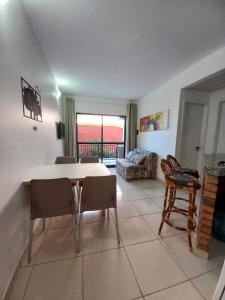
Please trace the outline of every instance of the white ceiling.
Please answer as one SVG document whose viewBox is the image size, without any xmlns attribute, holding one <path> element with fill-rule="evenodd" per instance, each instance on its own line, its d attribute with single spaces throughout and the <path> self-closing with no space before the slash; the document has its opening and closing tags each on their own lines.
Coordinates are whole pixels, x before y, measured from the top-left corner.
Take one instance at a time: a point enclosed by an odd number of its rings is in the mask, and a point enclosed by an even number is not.
<svg viewBox="0 0 225 300">
<path fill-rule="evenodd" d="M 72 94 L 119 99 L 139 99 L 176 74 L 205 56 L 215 51 L 225 45 L 225 0 L 220 0 L 23 0 L 24 4 L 33 27 L 38 37 L 61 91 Z"/>
</svg>

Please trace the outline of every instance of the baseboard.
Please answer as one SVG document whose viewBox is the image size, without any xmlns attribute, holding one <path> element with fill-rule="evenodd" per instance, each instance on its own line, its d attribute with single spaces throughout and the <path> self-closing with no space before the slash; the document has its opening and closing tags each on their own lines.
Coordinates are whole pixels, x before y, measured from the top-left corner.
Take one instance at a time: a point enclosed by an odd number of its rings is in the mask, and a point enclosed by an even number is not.
<svg viewBox="0 0 225 300">
<path fill-rule="evenodd" d="M 4 294 L 2 300 L 9 300 L 9 297 L 12 290 L 12 288 L 15 282 L 19 269 L 23 258 L 28 247 L 28 240 L 27 242 L 20 258 L 18 263 L 17 264 L 13 273 Z M 37 219 L 34 226 L 34 233 L 37 232 L 39 232 L 39 226 L 41 229 L 42 223 L 41 221 Z"/>
<path fill-rule="evenodd" d="M 22 260 L 24 255 L 25 255 L 26 249 L 27 251 L 28 241 L 23 252 L 22 253 L 21 258 L 20 258 L 18 263 L 17 264 L 13 273 L 6 289 L 4 294 L 2 300 L 9 300 L 10 294 L 12 290 L 12 288 L 14 284 L 20 267 L 21 263 Z"/>
</svg>

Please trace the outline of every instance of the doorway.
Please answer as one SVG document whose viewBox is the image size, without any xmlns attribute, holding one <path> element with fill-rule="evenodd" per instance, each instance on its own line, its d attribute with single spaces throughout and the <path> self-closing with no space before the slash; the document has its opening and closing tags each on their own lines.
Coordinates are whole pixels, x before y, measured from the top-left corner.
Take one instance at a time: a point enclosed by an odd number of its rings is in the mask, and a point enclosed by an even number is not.
<svg viewBox="0 0 225 300">
<path fill-rule="evenodd" d="M 205 146 L 206 129 L 207 123 L 207 113 L 208 107 L 205 103 L 190 101 L 185 101 L 184 103 L 183 118 L 181 134 L 180 151 L 180 155 L 179 159 L 182 166 L 195 169 L 199 169 L 198 170 L 201 175 L 202 170 L 204 150 Z"/>
</svg>

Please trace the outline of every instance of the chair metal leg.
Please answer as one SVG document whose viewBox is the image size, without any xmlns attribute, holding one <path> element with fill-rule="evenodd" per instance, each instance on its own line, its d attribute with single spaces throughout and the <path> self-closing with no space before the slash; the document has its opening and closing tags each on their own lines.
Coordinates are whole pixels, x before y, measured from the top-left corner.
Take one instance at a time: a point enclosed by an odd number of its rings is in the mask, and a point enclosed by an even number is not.
<svg viewBox="0 0 225 300">
<path fill-rule="evenodd" d="M 78 223 L 77 238 L 77 243 L 76 252 L 79 253 L 81 249 L 82 237 L 82 232 L 83 228 L 82 230 L 83 218 L 83 213 L 80 213 L 80 215 Z"/>
<path fill-rule="evenodd" d="M 116 228 L 117 236 L 117 240 L 119 246 L 120 244 L 120 240 L 121 242 L 120 237 L 119 230 L 118 221 L 118 217 L 117 208 L 114 208 L 115 216 Z"/>
<path fill-rule="evenodd" d="M 109 211 L 109 207 L 107 210 L 107 215 L 109 221 L 110 216 Z"/>
<path fill-rule="evenodd" d="M 32 245 L 33 235 L 33 222 L 35 221 L 31 220 L 30 221 L 30 231 L 29 238 L 28 253 L 28 265 L 31 261 Z"/>
<path fill-rule="evenodd" d="M 75 210 L 73 217 L 73 222 L 74 236 L 74 250 L 76 254 L 76 250 L 77 238 L 77 222 L 76 211 L 76 207 Z"/>
<path fill-rule="evenodd" d="M 78 208 L 80 204 L 81 190 L 82 188 L 79 184 L 79 182 L 77 182 L 76 187 L 77 198 L 78 202 L 77 200 Z"/>
<path fill-rule="evenodd" d="M 46 227 L 45 224 L 46 226 L 45 222 L 45 218 L 43 218 L 43 230 L 44 232 Z"/>
<path fill-rule="evenodd" d="M 74 193 L 74 197 L 75 201 L 74 199 L 75 207 L 75 221 L 76 227 L 78 226 L 80 215 L 80 209 L 81 195 L 81 191 L 82 187 L 79 184 L 79 182 L 77 182 L 75 187 L 76 193 Z"/>
</svg>

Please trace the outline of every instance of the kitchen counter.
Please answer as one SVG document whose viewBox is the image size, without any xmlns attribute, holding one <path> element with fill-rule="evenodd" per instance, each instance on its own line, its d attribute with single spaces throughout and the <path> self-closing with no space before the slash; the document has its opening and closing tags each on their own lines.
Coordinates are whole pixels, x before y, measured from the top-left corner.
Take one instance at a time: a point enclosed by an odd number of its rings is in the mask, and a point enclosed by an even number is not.
<svg viewBox="0 0 225 300">
<path fill-rule="evenodd" d="M 225 176 L 225 154 L 206 154 L 204 158 L 204 174 L 207 174 L 208 176 L 217 177 Z M 224 162 L 224 165 L 218 165 L 219 162 Z"/>
<path fill-rule="evenodd" d="M 204 166 L 202 186 L 202 198 L 201 196 L 199 219 L 197 233 L 197 251 L 207 257 L 210 255 L 209 242 L 211 238 L 212 226 L 214 216 L 214 212 L 216 205 L 218 208 L 218 204 L 224 203 L 225 187 L 225 165 L 218 165 L 218 162 L 225 161 L 225 154 L 206 154 L 204 160 Z"/>
</svg>

